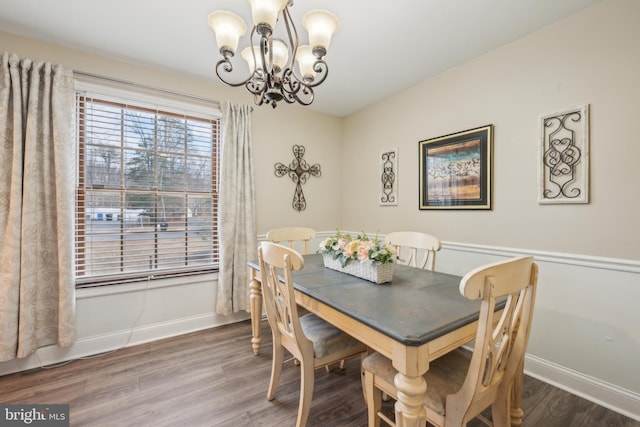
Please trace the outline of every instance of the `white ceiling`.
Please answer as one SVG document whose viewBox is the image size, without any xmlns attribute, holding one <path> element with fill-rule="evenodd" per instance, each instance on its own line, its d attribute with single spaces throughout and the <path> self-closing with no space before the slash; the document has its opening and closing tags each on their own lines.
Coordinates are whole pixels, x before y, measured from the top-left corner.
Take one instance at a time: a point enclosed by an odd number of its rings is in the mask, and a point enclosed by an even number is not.
<svg viewBox="0 0 640 427">
<path fill-rule="evenodd" d="M 312 9 L 327 9 L 336 14 L 341 22 L 341 27 L 333 39 L 326 59 L 329 66 L 328 80 L 316 90 L 316 98 L 310 109 L 338 116 L 345 116 L 364 107 L 534 31 L 596 3 L 600 0 L 357 0 L 296 0 L 291 10 L 303 44 L 308 41 L 299 23 L 303 14 Z M 0 0 L 0 30 L 10 32 L 117 58 L 174 70 L 207 78 L 215 85 L 220 84 L 213 68 L 219 59 L 214 34 L 207 25 L 207 14 L 216 9 L 230 10 L 242 16 L 249 25 L 251 21 L 248 3 L 241 0 L 48 0 Z M 247 103 L 254 102 L 247 91 Z"/>
</svg>

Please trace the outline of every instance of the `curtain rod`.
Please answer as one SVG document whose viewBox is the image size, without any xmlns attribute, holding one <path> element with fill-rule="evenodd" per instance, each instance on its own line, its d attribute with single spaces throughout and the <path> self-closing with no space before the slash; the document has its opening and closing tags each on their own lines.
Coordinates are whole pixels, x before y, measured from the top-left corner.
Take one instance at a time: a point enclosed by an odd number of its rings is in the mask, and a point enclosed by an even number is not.
<svg viewBox="0 0 640 427">
<path fill-rule="evenodd" d="M 182 97 L 203 102 L 217 104 L 220 109 L 221 101 L 186 94 L 166 89 L 119 79 L 86 72 L 73 70 L 73 74 L 82 76 L 111 82 L 145 89 Z M 252 106 L 251 109 L 253 111 Z"/>
</svg>

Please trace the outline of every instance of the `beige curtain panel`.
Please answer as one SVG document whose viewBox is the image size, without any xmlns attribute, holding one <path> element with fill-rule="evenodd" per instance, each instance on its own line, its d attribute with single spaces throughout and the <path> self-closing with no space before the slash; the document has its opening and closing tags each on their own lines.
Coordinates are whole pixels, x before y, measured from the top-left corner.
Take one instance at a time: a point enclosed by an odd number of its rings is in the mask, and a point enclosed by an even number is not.
<svg viewBox="0 0 640 427">
<path fill-rule="evenodd" d="M 244 105 L 235 105 L 228 102 L 222 102 L 222 125 L 219 210 L 220 267 L 217 292 L 216 311 L 220 314 L 228 314 L 241 311 L 249 311 L 249 303 L 248 262 L 257 259 L 257 241 L 255 219 L 255 194 L 254 171 L 252 154 L 251 107 Z"/>
<path fill-rule="evenodd" d="M 73 73 L 59 66 L 18 58 L 15 54 L 3 53 L 0 71 L 0 361 L 29 356 L 39 348 L 50 345 L 68 346 L 75 340 L 73 252 L 73 223 L 75 164 L 75 133 Z"/>
</svg>

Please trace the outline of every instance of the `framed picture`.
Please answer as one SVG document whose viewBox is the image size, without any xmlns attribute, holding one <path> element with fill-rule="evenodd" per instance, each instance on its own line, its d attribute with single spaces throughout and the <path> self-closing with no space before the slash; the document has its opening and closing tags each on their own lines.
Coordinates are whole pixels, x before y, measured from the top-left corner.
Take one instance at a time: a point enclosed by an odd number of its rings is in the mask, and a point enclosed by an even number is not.
<svg viewBox="0 0 640 427">
<path fill-rule="evenodd" d="M 419 142 L 419 206 L 420 210 L 437 209 L 471 209 L 490 210 L 492 206 L 492 193 L 491 189 L 493 130 L 493 125 L 484 126 Z"/>
<path fill-rule="evenodd" d="M 589 203 L 589 104 L 565 111 L 547 115 L 541 118 L 541 138 L 539 158 L 539 204 L 556 204 Z"/>
</svg>

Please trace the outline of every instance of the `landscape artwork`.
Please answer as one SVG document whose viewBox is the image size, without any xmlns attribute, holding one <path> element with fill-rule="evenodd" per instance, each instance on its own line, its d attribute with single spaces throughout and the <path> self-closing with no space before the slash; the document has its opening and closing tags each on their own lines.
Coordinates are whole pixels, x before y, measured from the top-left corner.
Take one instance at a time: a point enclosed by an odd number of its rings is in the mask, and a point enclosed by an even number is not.
<svg viewBox="0 0 640 427">
<path fill-rule="evenodd" d="M 491 209 L 490 194 L 492 126 L 483 127 L 420 142 L 420 209 Z"/>
</svg>

